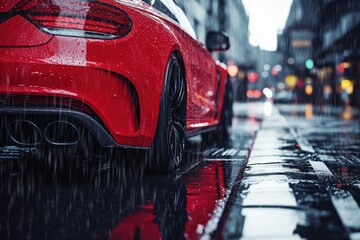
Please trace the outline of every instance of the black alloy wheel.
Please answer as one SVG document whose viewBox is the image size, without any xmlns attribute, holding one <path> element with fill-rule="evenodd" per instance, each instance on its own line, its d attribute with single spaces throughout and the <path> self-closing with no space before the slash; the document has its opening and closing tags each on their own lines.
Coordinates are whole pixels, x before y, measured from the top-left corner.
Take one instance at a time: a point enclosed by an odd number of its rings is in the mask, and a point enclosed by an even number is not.
<svg viewBox="0 0 360 240">
<path fill-rule="evenodd" d="M 167 68 L 160 107 L 157 130 L 151 150 L 150 158 L 146 168 L 152 172 L 163 173 L 173 172 L 181 162 L 184 154 L 185 144 L 186 112 L 186 86 L 183 72 L 178 59 L 175 55 L 172 55 L 168 63 Z"/>
</svg>

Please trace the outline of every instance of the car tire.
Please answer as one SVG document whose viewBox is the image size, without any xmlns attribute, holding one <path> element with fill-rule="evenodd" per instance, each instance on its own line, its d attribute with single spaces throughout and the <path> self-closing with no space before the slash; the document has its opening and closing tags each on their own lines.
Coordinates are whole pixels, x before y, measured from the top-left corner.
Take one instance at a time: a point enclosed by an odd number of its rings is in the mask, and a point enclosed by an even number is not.
<svg viewBox="0 0 360 240">
<path fill-rule="evenodd" d="M 183 72 L 178 59 L 175 55 L 172 55 L 169 60 L 167 67 L 160 106 L 157 129 L 150 152 L 150 158 L 147 162 L 147 170 L 148 170 L 154 173 L 167 173 L 175 170 L 182 160 L 184 154 L 185 142 L 186 114 L 186 85 Z"/>
<path fill-rule="evenodd" d="M 223 104 L 221 112 L 220 120 L 219 124 L 215 130 L 203 133 L 202 136 L 203 143 L 206 145 L 212 145 L 216 143 L 222 144 L 223 143 L 227 143 L 230 137 L 231 131 L 232 122 L 233 114 L 233 92 L 231 83 L 228 79 L 225 84 L 225 90 Z"/>
</svg>

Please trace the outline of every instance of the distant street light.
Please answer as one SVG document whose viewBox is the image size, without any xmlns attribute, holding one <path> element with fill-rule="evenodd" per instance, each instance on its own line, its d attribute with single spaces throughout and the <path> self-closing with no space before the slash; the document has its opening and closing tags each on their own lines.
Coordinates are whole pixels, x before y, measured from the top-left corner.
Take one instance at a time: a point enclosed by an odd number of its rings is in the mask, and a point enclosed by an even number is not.
<svg viewBox="0 0 360 240">
<path fill-rule="evenodd" d="M 262 75 L 263 78 L 268 78 L 269 77 L 269 73 L 267 71 L 263 71 L 261 75 Z"/>
<path fill-rule="evenodd" d="M 294 89 L 295 88 L 298 81 L 298 78 L 294 75 L 287 75 L 285 78 L 285 83 L 290 89 Z"/>
<path fill-rule="evenodd" d="M 313 69 L 314 65 L 314 63 L 312 59 L 307 59 L 309 60 L 306 60 L 305 64 L 306 68 L 310 70 Z"/>
<path fill-rule="evenodd" d="M 354 89 L 354 88 L 353 84 L 354 85 L 352 81 L 348 79 L 342 79 L 341 81 L 341 85 L 340 85 L 342 89 L 343 90 L 347 92 L 348 94 L 352 94 Z"/>
<path fill-rule="evenodd" d="M 295 63 L 295 59 L 291 57 L 287 59 L 287 62 L 289 65 L 293 65 Z"/>
<path fill-rule="evenodd" d="M 266 97 L 267 98 L 269 99 L 273 97 L 273 91 L 272 93 L 271 89 L 267 88 L 264 88 L 263 91 L 263 93 Z"/>
<path fill-rule="evenodd" d="M 239 70 L 237 66 L 235 65 L 229 65 L 227 71 L 228 69 L 228 72 L 230 76 L 231 77 L 235 77 L 237 74 Z"/>
<path fill-rule="evenodd" d="M 313 92 L 313 87 L 311 85 L 307 85 L 305 88 L 305 92 L 307 95 L 311 95 Z"/>
<path fill-rule="evenodd" d="M 263 67 L 263 68 L 265 71 L 269 71 L 271 67 L 269 64 L 265 64 Z"/>
</svg>

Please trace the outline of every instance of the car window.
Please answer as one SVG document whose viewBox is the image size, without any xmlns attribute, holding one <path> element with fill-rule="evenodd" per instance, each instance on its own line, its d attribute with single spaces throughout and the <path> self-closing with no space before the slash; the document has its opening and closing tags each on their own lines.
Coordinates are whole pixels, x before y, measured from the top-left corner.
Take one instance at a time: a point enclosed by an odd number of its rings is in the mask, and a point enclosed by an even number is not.
<svg viewBox="0 0 360 240">
<path fill-rule="evenodd" d="M 155 8 L 169 17 L 175 21 L 179 23 L 178 19 L 176 18 L 169 5 L 168 2 L 161 0 L 142 0 L 142 1 L 147 3 Z"/>
<path fill-rule="evenodd" d="M 183 11 L 177 3 L 171 0 L 170 0 L 173 12 L 178 20 L 179 24 L 184 28 L 187 33 L 195 39 L 197 39 L 195 32 L 193 28 L 188 19 Z"/>
<path fill-rule="evenodd" d="M 172 0 L 143 0 L 143 2 L 145 2 L 152 6 L 158 10 L 165 14 L 175 21 L 179 23 L 189 35 L 195 39 L 197 39 L 195 32 L 189 21 L 186 16 L 182 9 L 181 9 L 177 3 Z"/>
</svg>

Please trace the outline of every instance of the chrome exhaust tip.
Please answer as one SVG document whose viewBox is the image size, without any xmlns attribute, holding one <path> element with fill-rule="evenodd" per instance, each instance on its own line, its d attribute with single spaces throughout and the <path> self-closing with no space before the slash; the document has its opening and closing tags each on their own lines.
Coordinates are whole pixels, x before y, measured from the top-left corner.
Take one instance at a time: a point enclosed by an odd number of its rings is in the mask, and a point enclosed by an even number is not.
<svg viewBox="0 0 360 240">
<path fill-rule="evenodd" d="M 45 128 L 44 133 L 44 137 L 47 142 L 53 145 L 62 146 L 76 145 L 80 140 L 80 133 L 78 128 L 73 124 L 69 122 L 65 121 L 56 121 L 49 123 Z"/>
<path fill-rule="evenodd" d="M 15 143 L 19 145 L 26 146 L 35 146 L 41 143 L 42 139 L 42 135 L 40 130 L 38 126 L 32 122 L 27 120 L 13 120 L 7 124 L 6 130 L 7 134 L 11 140 Z"/>
</svg>

